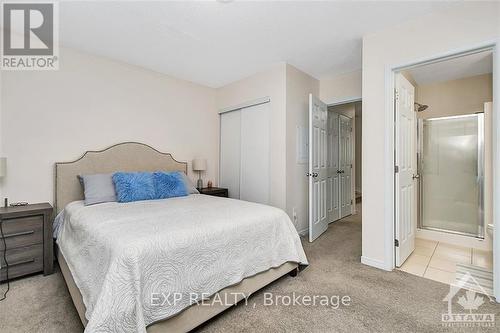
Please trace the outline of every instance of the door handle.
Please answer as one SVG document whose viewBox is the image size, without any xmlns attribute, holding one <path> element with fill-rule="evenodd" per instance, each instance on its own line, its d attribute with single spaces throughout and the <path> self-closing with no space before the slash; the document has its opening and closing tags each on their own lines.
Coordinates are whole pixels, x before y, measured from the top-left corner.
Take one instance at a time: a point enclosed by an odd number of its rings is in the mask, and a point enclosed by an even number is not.
<svg viewBox="0 0 500 333">
<path fill-rule="evenodd" d="M 413 180 L 421 178 L 420 177 L 420 175 L 418 174 L 414 174 L 412 177 Z"/>
</svg>

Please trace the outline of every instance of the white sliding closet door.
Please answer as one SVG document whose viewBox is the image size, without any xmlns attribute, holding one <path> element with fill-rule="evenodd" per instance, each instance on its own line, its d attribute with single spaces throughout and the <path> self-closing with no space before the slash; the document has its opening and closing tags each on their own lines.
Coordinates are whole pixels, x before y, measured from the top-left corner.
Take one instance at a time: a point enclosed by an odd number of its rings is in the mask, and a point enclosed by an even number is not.
<svg viewBox="0 0 500 333">
<path fill-rule="evenodd" d="M 220 173 L 219 178 L 220 186 L 228 189 L 229 197 L 239 199 L 240 195 L 240 169 L 241 133 L 241 111 L 235 111 L 222 114 L 220 120 Z"/>
<path fill-rule="evenodd" d="M 268 204 L 269 200 L 270 168 L 269 169 L 270 157 L 269 136 L 270 132 L 269 121 L 269 103 L 264 103 L 221 114 L 220 129 L 220 170 L 219 181 L 221 186 L 229 189 L 229 197 L 254 202 Z"/>
<path fill-rule="evenodd" d="M 241 162 L 240 185 L 240 199 L 243 200 L 267 204 L 269 200 L 269 103 L 266 103 L 249 107 L 241 110 Z"/>
</svg>

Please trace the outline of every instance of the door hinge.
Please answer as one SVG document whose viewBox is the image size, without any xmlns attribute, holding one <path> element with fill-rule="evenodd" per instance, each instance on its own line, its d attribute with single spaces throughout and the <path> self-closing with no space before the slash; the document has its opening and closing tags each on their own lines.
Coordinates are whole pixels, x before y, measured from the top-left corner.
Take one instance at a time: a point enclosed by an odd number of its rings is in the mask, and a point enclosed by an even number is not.
<svg viewBox="0 0 500 333">
<path fill-rule="evenodd" d="M 399 247 L 399 240 L 395 239 L 394 242 L 395 247 Z"/>
<path fill-rule="evenodd" d="M 395 99 L 398 100 L 399 100 L 399 93 L 396 89 L 395 91 Z"/>
<path fill-rule="evenodd" d="M 394 168 L 394 172 L 397 173 L 399 172 L 399 166 L 396 165 Z"/>
</svg>

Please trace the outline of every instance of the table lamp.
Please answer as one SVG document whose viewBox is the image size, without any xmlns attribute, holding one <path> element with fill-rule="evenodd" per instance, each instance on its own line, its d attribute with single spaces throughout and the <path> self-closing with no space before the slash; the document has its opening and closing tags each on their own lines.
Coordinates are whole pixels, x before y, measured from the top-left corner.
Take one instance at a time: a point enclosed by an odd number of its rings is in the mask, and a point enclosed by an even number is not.
<svg viewBox="0 0 500 333">
<path fill-rule="evenodd" d="M 198 171 L 199 177 L 198 181 L 197 182 L 197 188 L 200 189 L 203 187 L 203 182 L 201 176 L 201 172 L 206 170 L 207 163 L 206 159 L 194 159 L 192 162 L 192 168 L 194 171 Z"/>
</svg>

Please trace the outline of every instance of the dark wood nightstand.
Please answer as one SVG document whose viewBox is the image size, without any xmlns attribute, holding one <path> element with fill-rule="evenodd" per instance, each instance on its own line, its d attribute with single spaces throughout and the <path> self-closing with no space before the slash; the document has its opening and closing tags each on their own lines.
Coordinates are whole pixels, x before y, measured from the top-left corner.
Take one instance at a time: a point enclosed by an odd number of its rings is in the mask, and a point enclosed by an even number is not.
<svg viewBox="0 0 500 333">
<path fill-rule="evenodd" d="M 6 254 L 7 263 L 9 264 L 8 273 L 9 279 L 29 274 L 43 271 L 44 275 L 52 274 L 53 270 L 53 257 L 52 218 L 53 210 L 51 205 L 47 203 L 42 203 L 38 204 L 32 204 L 24 206 L 0 208 L 0 220 L 2 224 L 3 236 L 0 233 L 0 260 L 1 264 L 0 275 L 0 281 L 5 281 L 7 276 L 6 272 L 7 268 L 4 259 L 4 245 L 7 249 Z"/>
<path fill-rule="evenodd" d="M 215 196 L 224 197 L 228 197 L 228 189 L 226 188 L 210 187 L 212 188 L 206 188 L 198 189 L 201 195 L 202 194 Z"/>
</svg>

